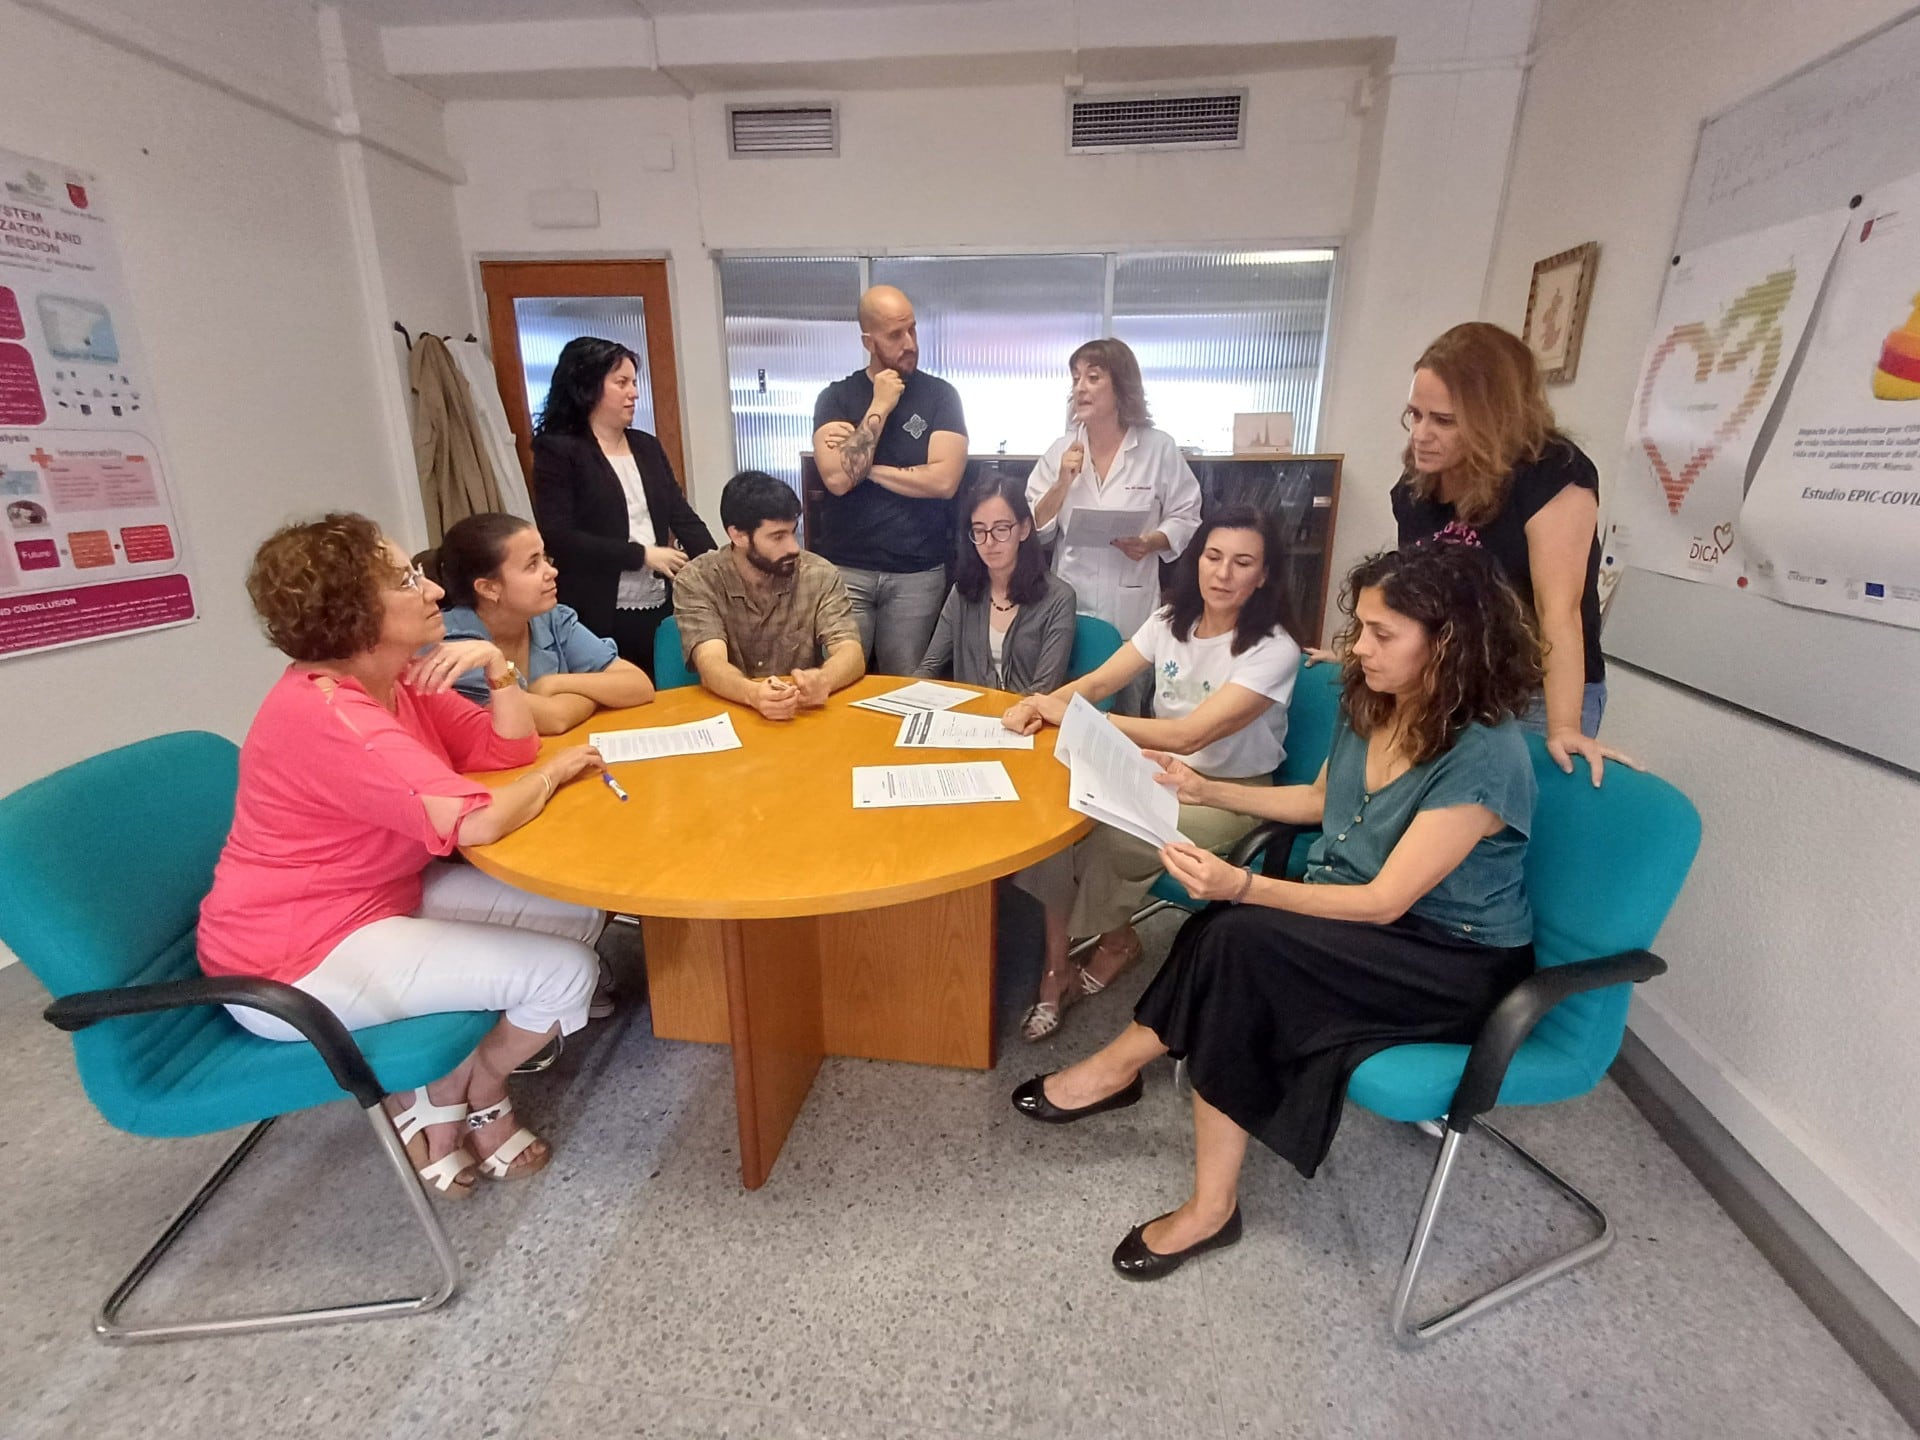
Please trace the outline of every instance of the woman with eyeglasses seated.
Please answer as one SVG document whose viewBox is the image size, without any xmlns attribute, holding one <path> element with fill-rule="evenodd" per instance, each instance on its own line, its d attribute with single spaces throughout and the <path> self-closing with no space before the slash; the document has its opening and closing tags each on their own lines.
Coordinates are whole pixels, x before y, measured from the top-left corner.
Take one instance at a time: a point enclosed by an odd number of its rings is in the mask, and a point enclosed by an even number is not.
<svg viewBox="0 0 1920 1440">
<path fill-rule="evenodd" d="M 962 518 L 955 582 L 944 603 L 928 651 L 915 673 L 918 678 L 950 678 L 960 683 L 1023 693 L 1051 691 L 1064 681 L 1071 654 L 1075 627 L 1075 594 L 1070 586 L 1048 572 L 1045 556 L 1035 535 L 1023 481 L 986 474 L 963 491 L 957 511 Z"/>
<path fill-rule="evenodd" d="M 478 1175 L 513 1179 L 540 1171 L 551 1157 L 547 1144 L 515 1122 L 505 1080 L 516 1066 L 587 1021 L 604 913 L 515 890 L 472 867 L 443 861 L 458 845 L 494 842 L 537 816 L 559 787 L 603 768 L 596 751 L 581 745 L 554 753 L 521 777 L 490 788 L 462 773 L 531 765 L 539 756 L 532 710 L 493 641 L 445 641 L 439 589 L 365 516 L 338 513 L 277 531 L 256 552 L 246 586 L 272 642 L 293 661 L 267 695 L 242 745 L 234 821 L 200 914 L 197 954 L 208 975 L 263 977 L 291 984 L 323 1002 L 351 1030 L 434 1012 L 498 1010 L 501 1020 L 451 1074 L 387 1106 L 422 1178 L 450 1198 L 470 1193 Z M 234 1006 L 238 1023 L 267 1039 L 300 1040 L 297 1030 L 259 1011 Z M 478 666 L 494 694 L 482 710 L 452 690 L 456 677 Z"/>
<path fill-rule="evenodd" d="M 486 513 L 463 518 L 447 530 L 438 552 L 447 640 L 491 641 L 506 656 L 508 678 L 523 691 L 539 735 L 559 734 L 581 723 L 598 709 L 644 705 L 654 698 L 654 688 L 644 670 L 619 656 L 614 643 L 591 632 L 569 606 L 558 603 L 557 570 L 532 522 L 507 514 Z M 455 678 L 454 688 L 476 704 L 488 705 L 493 694 L 483 668 L 478 666 Z"/>
<path fill-rule="evenodd" d="M 1070 355 L 1070 429 L 1052 444 L 1030 472 L 1027 495 L 1042 543 L 1052 546 L 1054 572 L 1074 588 L 1081 611 L 1112 623 L 1122 636 L 1131 636 L 1160 604 L 1161 561 L 1178 561 L 1200 526 L 1202 503 L 1199 485 L 1172 435 L 1152 427 L 1138 361 L 1128 345 L 1112 337 L 1087 341 Z M 1133 521 L 1133 532 L 1118 535 L 1081 528 L 1102 522 L 1098 512 L 1119 512 Z M 1137 711 L 1143 695 L 1122 697 L 1121 711 Z"/>
<path fill-rule="evenodd" d="M 1279 541 L 1269 513 L 1251 506 L 1234 506 L 1209 516 L 1183 558 L 1169 603 L 1157 611 L 1100 668 L 1049 693 L 1030 695 L 1005 712 L 1004 725 L 1023 735 L 1060 722 L 1074 694 L 1096 703 L 1143 676 L 1153 681 L 1153 718 L 1108 717 L 1137 746 L 1184 756 L 1193 769 L 1230 787 L 1267 786 L 1284 755 L 1287 710 L 1302 652 L 1281 623 Z M 1102 824 L 1070 851 L 1033 867 L 1017 878 L 1046 907 L 1046 966 L 1035 1003 L 1022 1019 L 1022 1037 L 1037 1041 L 1057 1030 L 1067 1007 L 1081 995 L 1101 992 L 1142 953 L 1131 921 L 1163 867 L 1159 853 L 1144 841 Z M 1209 849 L 1226 850 L 1256 822 L 1218 801 L 1181 807 L 1180 832 Z M 1098 935 L 1100 941 L 1082 967 L 1071 959 L 1072 939 Z"/>
<path fill-rule="evenodd" d="M 1060 1124 L 1137 1102 L 1143 1066 L 1165 1053 L 1186 1059 L 1192 1080 L 1196 1155 L 1192 1193 L 1177 1209 L 1132 1229 L 1113 1254 L 1114 1266 L 1132 1279 L 1158 1279 L 1195 1255 L 1235 1243 L 1242 1234 L 1236 1187 L 1250 1134 L 1311 1178 L 1340 1122 L 1348 1075 L 1367 1056 L 1400 1043 L 1470 1043 L 1498 1002 L 1533 969 L 1532 922 L 1522 871 L 1537 789 L 1521 723 L 1543 671 L 1532 620 L 1490 556 L 1464 543 L 1430 542 L 1362 560 L 1344 587 L 1343 700 L 1328 759 L 1314 784 L 1255 791 L 1221 786 L 1167 755 L 1161 779 L 1189 803 L 1227 804 L 1266 819 L 1323 827 L 1301 882 L 1255 875 L 1191 844 L 1164 848 L 1166 869 L 1196 897 L 1218 902 L 1187 921 L 1123 1034 L 1087 1060 L 1021 1085 L 1012 1103 L 1031 1119 Z"/>
</svg>

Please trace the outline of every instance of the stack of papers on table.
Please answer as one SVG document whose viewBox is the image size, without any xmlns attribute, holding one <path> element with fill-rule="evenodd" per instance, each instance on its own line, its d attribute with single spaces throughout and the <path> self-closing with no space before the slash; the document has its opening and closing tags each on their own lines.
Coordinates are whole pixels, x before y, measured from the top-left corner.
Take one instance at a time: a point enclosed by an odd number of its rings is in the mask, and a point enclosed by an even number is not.
<svg viewBox="0 0 1920 1440">
<path fill-rule="evenodd" d="M 903 718 L 895 745 L 904 748 L 995 748 L 1034 749 L 1034 737 L 1017 734 L 1007 729 L 998 717 L 955 713 L 947 711 L 925 711 Z"/>
<path fill-rule="evenodd" d="M 1018 795 L 1002 762 L 994 761 L 936 765 L 919 765 L 853 768 L 853 803 L 855 808 L 882 808 L 979 803 L 1018 800 Z"/>
<path fill-rule="evenodd" d="M 1178 829 L 1179 803 L 1174 792 L 1156 782 L 1158 767 L 1099 710 L 1075 693 L 1062 720 L 1054 754 L 1069 765 L 1069 805 L 1074 810 L 1158 847 L 1187 839 Z"/>
<path fill-rule="evenodd" d="M 676 725 L 591 733 L 588 740 L 608 764 L 692 754 L 709 753 L 742 748 L 729 713 L 723 712 L 709 719 Z"/>
<path fill-rule="evenodd" d="M 852 702 L 852 707 L 899 716 L 913 715 L 932 711 L 944 711 L 978 698 L 980 692 L 926 681 L 920 681 L 880 695 Z"/>
</svg>

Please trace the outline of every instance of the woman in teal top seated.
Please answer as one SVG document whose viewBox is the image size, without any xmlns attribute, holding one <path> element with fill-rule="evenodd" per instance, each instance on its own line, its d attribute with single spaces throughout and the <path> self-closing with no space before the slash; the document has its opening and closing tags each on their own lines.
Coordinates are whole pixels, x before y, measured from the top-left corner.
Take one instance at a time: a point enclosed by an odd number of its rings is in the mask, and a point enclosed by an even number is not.
<svg viewBox="0 0 1920 1440">
<path fill-rule="evenodd" d="M 1323 829 L 1302 882 L 1257 876 L 1193 845 L 1173 844 L 1160 851 L 1168 872 L 1198 898 L 1221 902 L 1188 920 L 1125 1031 L 1100 1052 L 1063 1071 L 1028 1081 L 1014 1093 L 1014 1106 L 1033 1119 L 1062 1123 L 1137 1102 L 1143 1066 L 1164 1053 L 1186 1058 L 1192 1076 L 1196 1151 L 1194 1191 L 1179 1208 L 1133 1229 L 1114 1253 L 1114 1266 L 1130 1278 L 1157 1279 L 1194 1255 L 1236 1242 L 1241 1232 L 1236 1186 L 1250 1133 L 1310 1176 L 1324 1157 L 1340 1119 L 1348 1075 L 1369 1054 L 1404 1042 L 1469 1042 L 1498 1001 L 1533 969 L 1532 922 L 1521 868 L 1537 790 L 1520 720 L 1541 680 L 1541 649 L 1530 617 L 1486 553 L 1463 543 L 1429 542 L 1364 559 L 1346 582 L 1342 712 L 1326 763 L 1314 784 L 1262 790 L 1205 780 L 1172 756 L 1153 756 L 1181 800 Z"/>
<path fill-rule="evenodd" d="M 538 530 L 528 521 L 508 514 L 486 513 L 463 518 L 447 530 L 439 550 L 439 566 L 447 600 L 444 611 L 447 639 L 484 639 L 499 647 L 509 662 L 508 681 L 525 689 L 539 734 L 557 734 L 580 724 L 601 707 L 628 707 L 651 702 L 655 691 L 644 670 L 619 657 L 614 643 L 587 630 L 570 607 L 557 603 L 557 573 Z M 484 671 L 476 667 L 456 679 L 455 688 L 480 705 L 488 705 L 490 691 Z"/>
</svg>

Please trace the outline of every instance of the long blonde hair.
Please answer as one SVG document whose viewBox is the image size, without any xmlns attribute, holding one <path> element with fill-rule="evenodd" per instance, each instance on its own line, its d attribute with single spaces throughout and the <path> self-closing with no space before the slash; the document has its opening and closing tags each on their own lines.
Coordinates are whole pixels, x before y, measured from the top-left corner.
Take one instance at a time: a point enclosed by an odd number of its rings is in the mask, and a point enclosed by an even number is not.
<svg viewBox="0 0 1920 1440">
<path fill-rule="evenodd" d="M 1485 322 L 1467 322 L 1450 328 L 1427 347 L 1413 368 L 1432 372 L 1450 391 L 1456 424 L 1464 446 L 1464 456 L 1452 473 L 1460 493 L 1453 504 L 1458 518 L 1470 524 L 1484 524 L 1503 508 L 1514 467 L 1540 458 L 1550 444 L 1562 438 L 1545 394 L 1534 354 L 1525 343 L 1504 328 Z M 1438 500 L 1440 476 L 1415 470 L 1411 439 L 1402 454 L 1403 467 L 1417 495 Z"/>
</svg>

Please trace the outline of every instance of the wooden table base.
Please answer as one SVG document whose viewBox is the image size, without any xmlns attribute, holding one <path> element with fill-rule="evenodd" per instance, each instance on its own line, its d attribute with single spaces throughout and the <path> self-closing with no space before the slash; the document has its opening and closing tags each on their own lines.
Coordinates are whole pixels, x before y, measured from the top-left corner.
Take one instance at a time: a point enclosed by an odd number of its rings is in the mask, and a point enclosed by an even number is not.
<svg viewBox="0 0 1920 1440">
<path fill-rule="evenodd" d="M 806 1098 L 821 1059 L 828 1054 L 984 1069 L 993 1066 L 995 887 L 989 883 L 921 901 L 870 910 L 801 918 L 752 920 L 644 919 L 643 924 L 654 1032 L 663 1038 L 732 1044 L 743 1183 L 751 1190 L 763 1185 Z"/>
</svg>

